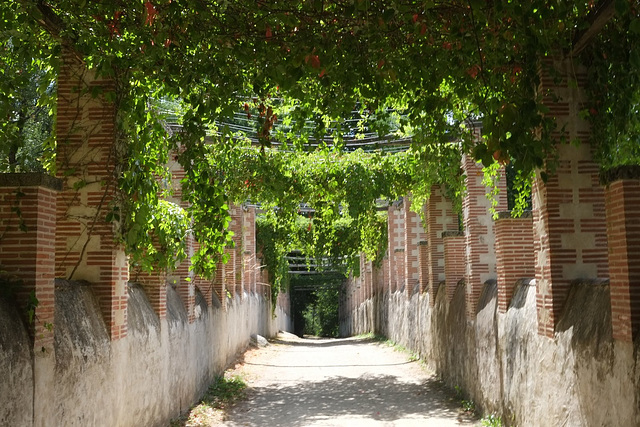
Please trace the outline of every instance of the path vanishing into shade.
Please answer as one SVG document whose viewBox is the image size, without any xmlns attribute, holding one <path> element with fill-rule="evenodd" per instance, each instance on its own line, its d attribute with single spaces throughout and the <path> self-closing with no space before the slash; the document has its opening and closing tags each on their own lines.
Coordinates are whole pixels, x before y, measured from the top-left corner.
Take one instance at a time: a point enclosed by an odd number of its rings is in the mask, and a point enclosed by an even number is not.
<svg viewBox="0 0 640 427">
<path fill-rule="evenodd" d="M 356 338 L 342 339 L 301 339 L 290 334 L 281 334 L 268 347 L 247 351 L 242 365 L 236 368 L 249 384 L 248 399 L 231 408 L 224 425 L 229 426 L 465 426 L 480 425 L 461 411 L 459 404 L 437 379 L 418 362 L 409 360 L 408 354 L 371 339 Z"/>
</svg>

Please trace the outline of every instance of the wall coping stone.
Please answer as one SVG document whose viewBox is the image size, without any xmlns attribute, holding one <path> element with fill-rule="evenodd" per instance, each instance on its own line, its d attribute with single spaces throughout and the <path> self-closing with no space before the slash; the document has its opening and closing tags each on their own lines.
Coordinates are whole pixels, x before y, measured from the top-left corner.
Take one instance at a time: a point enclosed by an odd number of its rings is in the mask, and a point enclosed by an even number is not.
<svg viewBox="0 0 640 427">
<path fill-rule="evenodd" d="M 631 180 L 640 179 L 640 165 L 623 165 L 604 171 L 600 172 L 600 181 L 602 185 L 606 185 L 610 184 L 615 181 L 622 180 Z"/>
<path fill-rule="evenodd" d="M 34 172 L 29 173 L 0 173 L 0 187 L 43 187 L 58 191 L 62 191 L 62 180 L 58 178 L 42 173 Z"/>
<path fill-rule="evenodd" d="M 441 237 L 443 238 L 452 237 L 462 237 L 464 236 L 464 232 L 460 231 L 453 231 L 449 230 L 451 231 L 444 231 L 441 233 Z"/>
<path fill-rule="evenodd" d="M 530 210 L 523 211 L 521 216 L 519 217 L 512 217 L 512 211 L 508 210 L 509 211 L 502 211 L 498 212 L 498 217 L 493 220 L 496 221 L 502 219 L 515 219 L 528 218 L 532 218 L 534 213 Z"/>
</svg>

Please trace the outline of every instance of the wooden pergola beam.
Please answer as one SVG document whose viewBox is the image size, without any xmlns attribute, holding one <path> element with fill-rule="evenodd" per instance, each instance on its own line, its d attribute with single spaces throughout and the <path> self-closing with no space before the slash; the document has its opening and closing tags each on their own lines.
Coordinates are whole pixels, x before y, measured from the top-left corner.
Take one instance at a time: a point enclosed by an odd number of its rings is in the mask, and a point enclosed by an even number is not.
<svg viewBox="0 0 640 427">
<path fill-rule="evenodd" d="M 591 14 L 591 24 L 589 28 L 577 34 L 574 39 L 573 46 L 569 56 L 576 56 L 590 43 L 591 39 L 597 35 L 611 18 L 615 15 L 615 0 L 601 0 L 598 4 L 595 9 Z"/>
</svg>

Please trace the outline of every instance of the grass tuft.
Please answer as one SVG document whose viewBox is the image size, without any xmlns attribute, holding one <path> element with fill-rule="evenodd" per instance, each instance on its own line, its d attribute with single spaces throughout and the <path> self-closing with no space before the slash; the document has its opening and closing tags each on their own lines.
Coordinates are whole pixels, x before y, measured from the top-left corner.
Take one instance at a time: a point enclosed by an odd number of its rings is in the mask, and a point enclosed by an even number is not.
<svg viewBox="0 0 640 427">
<path fill-rule="evenodd" d="M 199 404 L 191 408 L 191 410 L 177 419 L 171 421 L 170 427 L 197 427 L 214 425 L 224 420 L 227 409 L 246 396 L 246 392 L 247 384 L 241 376 L 237 375 L 222 375 L 215 378 L 214 382 L 210 385 Z"/>
</svg>

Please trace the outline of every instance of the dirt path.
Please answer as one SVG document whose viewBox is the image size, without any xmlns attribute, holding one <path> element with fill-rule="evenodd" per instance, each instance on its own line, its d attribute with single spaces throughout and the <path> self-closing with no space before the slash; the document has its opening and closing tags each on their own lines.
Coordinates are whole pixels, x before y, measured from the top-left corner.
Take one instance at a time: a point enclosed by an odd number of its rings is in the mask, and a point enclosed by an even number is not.
<svg viewBox="0 0 640 427">
<path fill-rule="evenodd" d="M 355 338 L 335 340 L 300 339 L 290 334 L 281 334 L 275 342 L 264 348 L 249 351 L 245 356 L 243 365 L 236 369 L 246 378 L 250 388 L 248 399 L 232 408 L 224 425 L 231 426 L 438 426 L 479 425 L 462 414 L 456 402 L 442 387 L 440 383 L 417 362 L 409 361 L 406 354 L 373 340 Z"/>
</svg>

